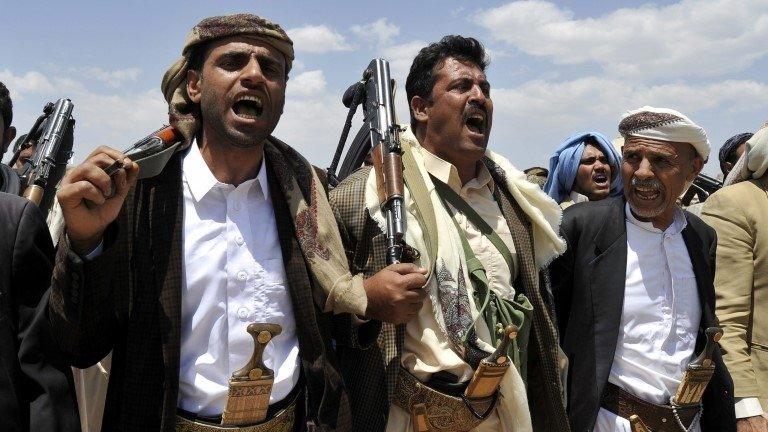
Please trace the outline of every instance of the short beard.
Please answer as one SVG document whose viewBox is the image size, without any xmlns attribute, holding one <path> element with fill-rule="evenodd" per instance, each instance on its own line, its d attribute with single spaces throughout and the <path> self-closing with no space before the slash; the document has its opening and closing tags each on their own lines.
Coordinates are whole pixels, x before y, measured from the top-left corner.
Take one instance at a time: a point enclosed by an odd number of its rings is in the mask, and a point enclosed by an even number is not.
<svg viewBox="0 0 768 432">
<path fill-rule="evenodd" d="M 253 148 L 261 145 L 268 136 L 249 136 L 238 133 L 236 130 L 228 128 L 223 117 L 216 114 L 223 111 L 218 105 L 220 100 L 210 100 L 202 98 L 199 108 L 199 115 L 201 124 L 207 124 L 211 130 L 212 130 L 228 144 L 234 147 L 244 149 Z"/>
<path fill-rule="evenodd" d="M 657 179 L 639 180 L 634 176 L 631 180 L 631 184 L 633 188 L 640 186 L 657 189 L 662 199 L 662 204 L 657 208 L 645 208 L 641 209 L 637 208 L 633 205 L 632 200 L 627 200 L 633 213 L 637 216 L 644 219 L 652 219 L 662 214 L 665 209 L 664 204 L 666 200 L 666 191 L 661 183 Z"/>
</svg>

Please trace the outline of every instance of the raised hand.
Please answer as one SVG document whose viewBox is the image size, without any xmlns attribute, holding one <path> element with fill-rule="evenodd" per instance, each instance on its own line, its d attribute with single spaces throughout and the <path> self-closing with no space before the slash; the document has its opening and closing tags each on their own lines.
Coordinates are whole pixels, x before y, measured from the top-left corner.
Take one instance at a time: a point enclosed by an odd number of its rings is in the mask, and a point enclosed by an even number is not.
<svg viewBox="0 0 768 432">
<path fill-rule="evenodd" d="M 105 146 L 101 146 L 92 152 L 85 161 L 68 172 L 65 176 L 57 195 L 65 221 L 66 230 L 73 251 L 81 255 L 87 254 L 96 248 L 102 240 L 103 234 L 107 226 L 116 219 L 130 188 L 135 184 L 138 174 L 138 165 L 126 157 L 123 153 Z M 117 161 L 122 161 L 123 166 L 112 178 L 103 170 Z M 114 196 L 112 191 L 114 180 Z"/>
</svg>

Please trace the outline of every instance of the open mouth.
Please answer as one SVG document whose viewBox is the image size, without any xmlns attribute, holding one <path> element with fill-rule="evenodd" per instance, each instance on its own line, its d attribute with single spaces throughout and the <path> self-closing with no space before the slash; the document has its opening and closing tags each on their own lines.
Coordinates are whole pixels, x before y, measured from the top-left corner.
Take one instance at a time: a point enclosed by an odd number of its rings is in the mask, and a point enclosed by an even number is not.
<svg viewBox="0 0 768 432">
<path fill-rule="evenodd" d="M 593 176 L 593 181 L 596 185 L 603 186 L 607 186 L 609 182 L 608 176 L 604 173 L 595 173 Z"/>
<path fill-rule="evenodd" d="M 652 201 L 657 199 L 660 195 L 661 191 L 655 188 L 640 188 L 636 187 L 634 190 L 635 195 L 642 201 Z"/>
<path fill-rule="evenodd" d="M 487 126 L 484 114 L 474 114 L 466 118 L 465 123 L 468 129 L 472 132 L 478 134 L 485 134 Z"/>
<path fill-rule="evenodd" d="M 247 95 L 238 100 L 233 106 L 233 112 L 238 116 L 247 119 L 257 119 L 263 114 L 263 104 L 260 97 L 256 96 Z"/>
</svg>

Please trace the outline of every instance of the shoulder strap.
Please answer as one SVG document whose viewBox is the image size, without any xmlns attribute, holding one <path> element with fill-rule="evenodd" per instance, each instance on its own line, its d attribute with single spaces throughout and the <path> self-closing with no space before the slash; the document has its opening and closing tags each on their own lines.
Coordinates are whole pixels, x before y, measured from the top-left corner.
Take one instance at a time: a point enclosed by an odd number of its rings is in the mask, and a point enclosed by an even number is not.
<svg viewBox="0 0 768 432">
<path fill-rule="evenodd" d="M 407 186 L 413 201 L 424 225 L 423 229 L 427 251 L 426 251 L 430 261 L 428 268 L 428 278 L 434 270 L 437 251 L 437 225 L 434 210 L 425 181 L 419 173 L 419 169 L 412 153 L 412 146 L 404 139 L 401 143 L 403 150 L 402 160 L 404 169 L 403 170 L 404 181 Z"/>
<path fill-rule="evenodd" d="M 502 256 L 511 269 L 513 265 L 513 258 L 512 253 L 500 237 L 486 221 L 460 196 L 446 184 L 432 176 L 432 179 L 440 196 L 458 211 L 464 215 L 494 246 Z"/>
</svg>

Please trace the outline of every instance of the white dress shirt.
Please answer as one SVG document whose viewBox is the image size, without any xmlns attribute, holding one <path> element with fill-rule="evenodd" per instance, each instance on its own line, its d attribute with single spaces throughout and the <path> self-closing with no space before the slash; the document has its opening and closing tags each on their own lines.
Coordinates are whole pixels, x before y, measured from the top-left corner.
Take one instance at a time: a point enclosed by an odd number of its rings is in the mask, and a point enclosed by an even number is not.
<svg viewBox="0 0 768 432">
<path fill-rule="evenodd" d="M 654 228 L 651 222 L 641 222 L 633 216 L 628 205 L 626 209 L 627 245 L 627 261 L 624 299 L 618 340 L 608 381 L 647 401 L 660 404 L 667 404 L 676 391 L 685 370 L 694 352 L 701 316 L 701 309 L 696 281 L 691 261 L 681 233 L 687 223 L 682 211 L 677 209 L 673 223 L 664 231 Z M 594 430 L 600 432 L 632 432 L 628 420 L 617 416 L 602 407 L 599 412 Z M 700 431 L 698 423 L 692 430 Z"/>
<path fill-rule="evenodd" d="M 220 415 L 225 408 L 229 378 L 247 363 L 253 351 L 254 341 L 245 328 L 253 322 L 277 323 L 282 327 L 282 333 L 267 344 L 263 356 L 265 365 L 275 371 L 275 379 L 269 403 L 280 401 L 290 392 L 299 380 L 299 350 L 292 304 L 287 288 L 283 261 L 266 174 L 266 160 L 262 163 L 257 177 L 235 186 L 218 182 L 204 160 L 195 142 L 183 160 L 183 192 L 184 200 L 182 301 L 181 308 L 181 347 L 178 406 L 186 411 L 208 416 Z"/>
</svg>

